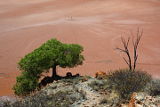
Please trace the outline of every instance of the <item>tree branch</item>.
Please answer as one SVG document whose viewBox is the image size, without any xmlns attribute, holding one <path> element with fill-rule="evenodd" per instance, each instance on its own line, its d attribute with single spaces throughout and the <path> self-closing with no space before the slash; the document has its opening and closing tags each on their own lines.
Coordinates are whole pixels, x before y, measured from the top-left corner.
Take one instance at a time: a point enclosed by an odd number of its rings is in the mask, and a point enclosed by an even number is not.
<svg viewBox="0 0 160 107">
<path fill-rule="evenodd" d="M 133 47 L 134 51 L 134 60 L 133 71 L 135 71 L 137 59 L 138 59 L 137 49 L 140 41 L 143 34 L 143 29 L 141 32 L 140 29 L 138 28 L 137 33 L 136 37 L 137 35 L 135 42 L 133 39 L 132 43 L 134 48 Z"/>
</svg>

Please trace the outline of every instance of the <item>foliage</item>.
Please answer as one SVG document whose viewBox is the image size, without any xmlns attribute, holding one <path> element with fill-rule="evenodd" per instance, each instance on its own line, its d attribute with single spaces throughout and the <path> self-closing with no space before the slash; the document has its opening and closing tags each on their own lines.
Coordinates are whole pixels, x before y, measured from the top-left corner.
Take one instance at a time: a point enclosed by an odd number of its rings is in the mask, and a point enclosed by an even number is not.
<svg viewBox="0 0 160 107">
<path fill-rule="evenodd" d="M 59 55 L 56 61 L 57 61 L 56 64 L 63 68 L 70 67 L 74 67 L 78 65 L 81 65 L 83 62 L 84 58 L 81 54 L 81 53 L 83 50 L 83 49 L 80 45 L 74 44 L 64 44 L 62 48 L 61 49 L 63 50 L 60 50 Z"/>
<path fill-rule="evenodd" d="M 19 61 L 18 65 L 19 65 L 20 70 L 24 71 L 33 72 L 31 73 L 36 75 L 39 74 L 44 71 L 42 70 L 49 69 L 51 67 L 55 60 L 58 55 L 59 47 L 60 49 L 61 43 L 58 41 L 53 39 L 51 40 L 50 40 L 46 43 L 45 43 L 40 47 L 37 49 L 36 49 L 32 52 L 28 54 L 23 58 Z"/>
<path fill-rule="evenodd" d="M 109 85 L 111 85 L 114 90 L 117 91 L 121 98 L 126 99 L 128 99 L 133 92 L 137 92 L 142 90 L 146 85 L 148 83 L 151 81 L 151 76 L 148 74 L 144 72 L 138 71 L 132 72 L 131 70 L 125 69 L 121 69 L 123 70 L 119 70 L 112 72 L 110 72 L 108 76 L 108 81 Z"/>
<path fill-rule="evenodd" d="M 156 79 L 155 79 L 151 81 L 149 85 L 148 84 L 146 88 L 150 87 L 149 88 L 149 94 L 153 96 L 157 96 L 160 95 L 160 80 Z"/>
<path fill-rule="evenodd" d="M 80 45 L 74 44 L 63 44 L 55 39 L 51 39 L 45 43 L 37 49 L 36 49 L 32 52 L 28 54 L 23 58 L 20 60 L 19 65 L 20 70 L 31 72 L 36 75 L 39 74 L 41 74 L 44 70 L 48 70 L 48 69 L 52 68 L 53 65 L 59 65 L 59 66 L 64 68 L 67 67 L 73 67 L 82 64 L 82 63 L 84 59 L 81 53 L 83 50 L 83 49 Z"/>
<path fill-rule="evenodd" d="M 16 85 L 14 85 L 13 89 L 15 90 L 15 94 L 20 95 L 26 95 L 30 93 L 30 92 L 35 90 L 38 85 L 38 78 L 37 78 L 33 76 L 30 76 L 26 73 L 28 72 L 23 72 L 21 76 L 17 77 L 17 81 Z"/>
<path fill-rule="evenodd" d="M 40 46 L 40 47 L 36 49 L 32 52 L 28 54 L 18 62 L 18 68 L 22 71 L 23 71 L 21 76 L 17 77 L 17 82 L 13 89 L 15 90 L 15 94 L 20 95 L 24 95 L 34 90 L 38 86 L 37 83 L 38 80 L 43 72 L 47 71 L 51 68 L 53 68 L 53 73 L 52 78 L 55 74 L 56 76 L 56 66 L 59 66 L 63 68 L 70 67 L 74 67 L 83 63 L 84 58 L 81 54 L 83 50 L 83 47 L 77 44 L 65 44 L 55 39 L 50 39 L 52 40 L 49 40 L 45 43 Z"/>
</svg>

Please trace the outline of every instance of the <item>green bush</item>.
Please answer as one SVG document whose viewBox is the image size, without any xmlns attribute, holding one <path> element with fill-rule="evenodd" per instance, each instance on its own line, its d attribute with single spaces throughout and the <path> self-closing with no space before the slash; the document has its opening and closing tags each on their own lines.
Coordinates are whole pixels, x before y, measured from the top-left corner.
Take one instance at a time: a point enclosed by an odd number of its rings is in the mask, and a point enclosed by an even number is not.
<svg viewBox="0 0 160 107">
<path fill-rule="evenodd" d="M 111 85 L 114 90 L 119 94 L 121 98 L 126 99 L 128 99 L 133 92 L 137 92 L 140 91 L 145 88 L 146 84 L 150 82 L 151 80 L 151 76 L 148 74 L 144 72 L 138 71 L 131 71 L 127 69 L 121 69 L 123 70 L 119 70 L 112 72 L 110 72 L 108 76 L 108 81 L 109 85 Z"/>
<path fill-rule="evenodd" d="M 19 95 L 24 96 L 35 90 L 38 85 L 38 78 L 37 78 L 34 76 L 30 76 L 26 73 L 28 72 L 23 72 L 21 76 L 17 77 L 17 79 L 16 83 L 13 88 L 15 92 L 15 94 Z"/>
</svg>

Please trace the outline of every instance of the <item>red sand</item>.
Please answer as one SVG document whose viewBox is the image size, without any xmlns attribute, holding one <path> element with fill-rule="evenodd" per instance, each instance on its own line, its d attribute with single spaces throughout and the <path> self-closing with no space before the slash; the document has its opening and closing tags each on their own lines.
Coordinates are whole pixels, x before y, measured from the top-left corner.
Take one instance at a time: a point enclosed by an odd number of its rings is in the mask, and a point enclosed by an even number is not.
<svg viewBox="0 0 160 107">
<path fill-rule="evenodd" d="M 138 68 L 142 69 L 150 73 L 155 77 L 160 78 L 160 10 L 160 0 L 0 0 L 0 96 L 5 95 L 13 95 L 12 87 L 15 82 L 16 76 L 20 73 L 17 67 L 17 63 L 24 55 L 38 47 L 47 40 L 51 38 L 56 38 L 61 41 L 67 43 L 76 43 L 81 44 L 84 48 L 84 55 L 86 60 L 82 66 L 77 67 L 73 69 L 58 69 L 58 73 L 61 75 L 65 74 L 66 71 L 73 71 L 73 73 L 80 73 L 83 75 L 89 75 L 93 76 L 97 71 L 101 70 L 106 72 L 110 70 L 127 67 L 122 58 L 122 54 L 114 50 L 116 46 L 120 46 L 120 37 L 124 32 L 128 32 L 132 29 L 134 33 L 138 27 L 143 28 L 144 34 L 140 45 L 139 52 Z"/>
</svg>

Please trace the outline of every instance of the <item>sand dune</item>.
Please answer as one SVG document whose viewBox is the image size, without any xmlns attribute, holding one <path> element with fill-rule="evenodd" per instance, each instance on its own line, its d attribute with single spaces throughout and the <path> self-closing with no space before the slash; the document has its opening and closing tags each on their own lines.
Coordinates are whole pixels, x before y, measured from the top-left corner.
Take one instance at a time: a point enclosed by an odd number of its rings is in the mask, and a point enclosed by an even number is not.
<svg viewBox="0 0 160 107">
<path fill-rule="evenodd" d="M 159 78 L 160 76 L 160 31 L 160 0 L 0 0 L 0 95 L 12 95 L 13 93 L 11 89 L 15 81 L 15 77 L 21 73 L 17 68 L 17 62 L 26 54 L 30 52 L 36 48 L 46 41 L 51 38 L 56 38 L 61 41 L 67 43 L 76 43 L 80 44 L 84 47 L 84 51 L 85 61 L 83 65 L 73 69 L 63 69 L 59 68 L 58 73 L 63 76 L 66 72 L 71 71 L 74 73 L 79 73 L 83 75 L 89 75 L 93 76 L 99 70 L 107 72 L 107 71 L 120 68 L 124 68 L 127 66 L 122 59 L 122 54 L 114 50 L 118 46 L 120 46 L 120 39 L 121 35 L 127 36 L 130 30 L 136 33 L 137 27 L 143 28 L 144 34 L 140 45 L 139 52 L 138 68 L 142 69 L 150 73 L 155 77 Z M 126 34 L 124 35 L 124 31 Z"/>
</svg>

